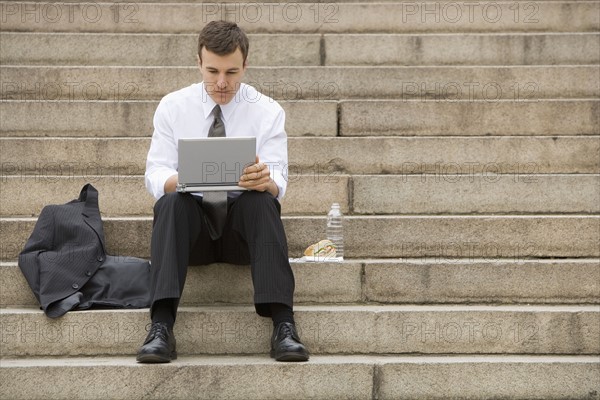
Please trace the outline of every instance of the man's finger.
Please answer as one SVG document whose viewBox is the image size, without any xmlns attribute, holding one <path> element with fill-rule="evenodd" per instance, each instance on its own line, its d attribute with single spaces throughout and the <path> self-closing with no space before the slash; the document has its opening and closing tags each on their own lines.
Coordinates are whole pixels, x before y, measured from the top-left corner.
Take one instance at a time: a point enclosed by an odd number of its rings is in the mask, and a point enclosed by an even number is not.
<svg viewBox="0 0 600 400">
<path fill-rule="evenodd" d="M 244 168 L 243 173 L 246 174 L 247 174 L 258 171 L 265 168 L 263 167 L 261 167 L 259 163 L 257 163 Z"/>
</svg>

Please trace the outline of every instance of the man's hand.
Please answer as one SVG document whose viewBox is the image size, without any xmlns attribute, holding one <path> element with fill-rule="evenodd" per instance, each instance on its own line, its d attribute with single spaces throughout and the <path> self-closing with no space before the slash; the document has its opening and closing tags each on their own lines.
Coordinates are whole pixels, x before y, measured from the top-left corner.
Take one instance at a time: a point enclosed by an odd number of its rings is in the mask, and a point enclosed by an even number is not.
<svg viewBox="0 0 600 400">
<path fill-rule="evenodd" d="M 267 191 L 275 197 L 277 197 L 279 190 L 277 186 L 270 176 L 270 171 L 267 165 L 260 162 L 258 155 L 257 154 L 255 164 L 249 166 L 243 170 L 243 174 L 240 178 L 238 185 L 247 189 L 252 190 L 260 191 L 262 192 Z"/>
<path fill-rule="evenodd" d="M 168 178 L 164 185 L 164 192 L 166 193 L 175 192 L 178 182 L 178 174 L 175 174 Z"/>
</svg>

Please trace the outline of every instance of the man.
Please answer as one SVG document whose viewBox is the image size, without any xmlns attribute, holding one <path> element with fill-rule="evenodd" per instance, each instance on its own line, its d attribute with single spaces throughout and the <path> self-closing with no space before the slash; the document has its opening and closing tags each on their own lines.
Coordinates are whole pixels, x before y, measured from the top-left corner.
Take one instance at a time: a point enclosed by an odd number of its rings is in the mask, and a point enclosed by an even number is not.
<svg viewBox="0 0 600 400">
<path fill-rule="evenodd" d="M 309 356 L 297 333 L 293 316 L 294 277 L 288 260 L 287 243 L 280 215 L 279 200 L 284 196 L 287 184 L 283 174 L 287 161 L 287 137 L 284 129 L 285 113 L 278 103 L 241 82 L 247 66 L 248 40 L 244 32 L 234 23 L 216 21 L 208 23 L 199 35 L 198 62 L 203 81 L 169 94 L 161 100 L 154 117 L 154 131 L 147 161 L 145 179 L 146 187 L 158 200 L 155 205 L 151 249 L 152 286 L 151 327 L 146 339 L 138 352 L 137 361 L 144 363 L 168 362 L 176 358 L 176 343 L 173 333 L 178 304 L 184 287 L 188 265 L 203 265 L 219 261 L 237 264 L 251 264 L 255 309 L 259 315 L 272 318 L 274 327 L 271 343 L 271 356 L 280 361 L 307 361 Z M 217 129 L 229 136 L 255 136 L 257 144 L 256 163 L 244 169 L 238 185 L 249 191 L 229 192 L 227 196 L 226 218 L 221 231 L 213 221 L 213 204 L 208 195 L 177 193 L 178 139 L 213 136 Z"/>
</svg>

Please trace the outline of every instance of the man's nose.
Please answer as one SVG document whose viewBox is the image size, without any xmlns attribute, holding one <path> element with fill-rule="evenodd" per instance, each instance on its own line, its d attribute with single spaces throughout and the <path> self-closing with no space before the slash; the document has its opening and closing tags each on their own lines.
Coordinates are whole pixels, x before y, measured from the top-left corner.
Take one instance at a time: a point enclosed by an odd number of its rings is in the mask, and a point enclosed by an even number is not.
<svg viewBox="0 0 600 400">
<path fill-rule="evenodd" d="M 227 84 L 226 80 L 224 75 L 220 76 L 219 77 L 216 84 L 219 89 L 223 89 L 226 88 Z"/>
</svg>

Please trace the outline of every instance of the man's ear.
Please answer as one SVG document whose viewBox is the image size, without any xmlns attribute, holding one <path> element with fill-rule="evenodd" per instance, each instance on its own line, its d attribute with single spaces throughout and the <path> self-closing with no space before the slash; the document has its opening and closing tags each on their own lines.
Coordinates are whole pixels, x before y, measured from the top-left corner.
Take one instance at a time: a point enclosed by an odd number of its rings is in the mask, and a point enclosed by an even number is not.
<svg viewBox="0 0 600 400">
<path fill-rule="evenodd" d="M 202 62 L 199 54 L 196 55 L 197 60 L 197 64 L 200 69 L 202 66 Z"/>
</svg>

